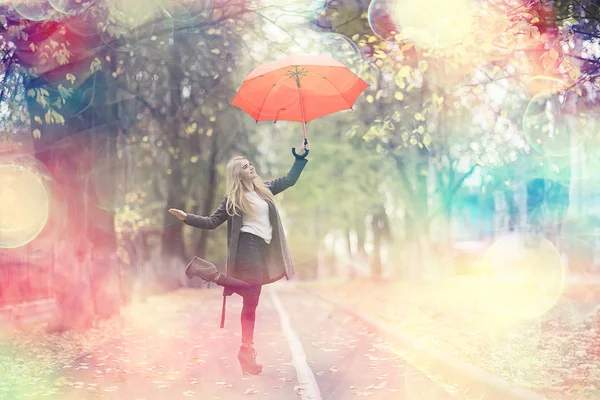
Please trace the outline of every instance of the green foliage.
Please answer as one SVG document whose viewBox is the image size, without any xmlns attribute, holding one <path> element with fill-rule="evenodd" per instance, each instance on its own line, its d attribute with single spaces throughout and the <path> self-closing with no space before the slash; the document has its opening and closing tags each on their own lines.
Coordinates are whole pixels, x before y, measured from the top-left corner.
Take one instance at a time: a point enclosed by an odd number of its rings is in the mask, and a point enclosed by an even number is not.
<svg viewBox="0 0 600 400">
<path fill-rule="evenodd" d="M 313 150 L 308 167 L 297 186 L 282 196 L 287 218 L 295 226 L 302 227 L 298 243 L 319 242 L 328 233 L 355 229 L 366 221 L 376 207 L 384 203 L 388 212 L 399 209 L 428 222 L 440 207 L 447 207 L 475 168 L 484 168 L 483 176 L 511 170 L 531 152 L 520 131 L 523 110 L 531 98 L 528 80 L 534 72 L 552 74 L 580 85 L 582 76 L 560 49 L 560 40 L 545 46 L 543 31 L 538 25 L 541 15 L 531 5 L 509 15 L 491 19 L 483 15 L 465 41 L 449 49 L 429 49 L 403 39 L 398 43 L 383 42 L 370 30 L 365 11 L 358 3 L 340 2 L 326 8 L 316 22 L 346 36 L 346 43 L 354 45 L 361 53 L 340 52 L 340 58 L 371 85 L 358 100 L 355 111 L 328 116 L 308 125 Z M 97 95 L 96 78 L 107 85 L 105 105 L 135 98 L 131 105 L 118 107 L 133 123 L 119 130 L 122 169 L 127 171 L 120 178 L 119 216 L 135 230 L 150 224 L 165 224 L 160 214 L 170 190 L 176 192 L 184 205 L 199 213 L 207 202 L 216 205 L 223 192 L 223 165 L 232 154 L 242 153 L 264 165 L 264 173 L 284 174 L 291 163 L 290 144 L 300 142 L 301 124 L 256 125 L 246 114 L 227 105 L 247 73 L 261 63 L 283 54 L 298 42 L 295 30 L 274 38 L 265 27 L 273 28 L 277 21 L 259 20 L 262 11 L 244 9 L 240 3 L 230 2 L 229 7 L 217 7 L 211 13 L 190 8 L 190 20 L 177 19 L 173 9 L 157 10 L 154 3 L 145 10 L 123 9 L 112 15 L 103 4 L 89 11 L 101 17 L 97 32 L 102 35 L 103 47 L 85 59 L 83 71 L 65 69 L 64 78 L 50 85 L 23 90 L 23 81 L 5 79 L 11 95 L 8 113 L 2 113 L 3 127 L 30 126 L 35 138 L 39 139 L 48 125 L 68 126 L 70 105 Z M 70 44 L 51 37 L 42 43 L 27 43 L 30 51 L 56 66 L 68 67 L 74 56 Z M 27 42 L 26 24 L 3 21 L 3 33 Z M 24 98 L 32 100 L 44 111 L 28 118 L 22 103 Z M 36 72 L 20 69 L 4 65 L 5 71 L 24 77 L 35 77 Z M 576 17 L 571 3 L 559 2 L 559 13 Z M 534 61 L 518 48 L 525 44 L 539 50 Z M 581 18 L 593 29 L 593 11 Z M 187 232 L 191 248 L 197 240 L 197 232 Z M 210 239 L 222 246 L 221 234 L 215 233 Z M 216 189 L 210 173 L 217 164 Z M 210 252 L 215 258 L 221 250 L 211 247 Z M 136 22 L 128 14 L 139 11 Z M 427 188 L 428 181 L 435 183 L 433 191 Z M 486 22 L 496 28 L 484 30 Z M 79 89 L 89 84 L 89 91 Z"/>
<path fill-rule="evenodd" d="M 390 169 L 389 161 L 357 138 L 349 138 L 342 128 L 349 123 L 340 123 L 337 118 L 327 117 L 310 124 L 308 135 L 312 150 L 308 157 L 309 161 L 298 183 L 292 188 L 282 194 L 280 203 L 285 210 L 286 219 L 298 234 L 312 236 L 318 245 L 328 233 L 339 231 L 353 230 L 358 226 L 363 225 L 375 206 L 384 200 L 384 178 Z M 288 123 L 270 134 L 268 141 L 278 138 L 273 144 L 277 159 L 275 176 L 280 176 L 286 173 L 293 160 L 290 150 L 291 144 L 301 139 L 301 123 Z M 345 114 L 351 117 L 350 113 Z"/>
</svg>

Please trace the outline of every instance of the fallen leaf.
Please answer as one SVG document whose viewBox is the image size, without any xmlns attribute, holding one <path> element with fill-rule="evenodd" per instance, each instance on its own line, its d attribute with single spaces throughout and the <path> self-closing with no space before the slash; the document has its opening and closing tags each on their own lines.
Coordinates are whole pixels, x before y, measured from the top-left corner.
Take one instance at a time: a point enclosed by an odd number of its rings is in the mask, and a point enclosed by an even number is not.
<svg viewBox="0 0 600 400">
<path fill-rule="evenodd" d="M 380 383 L 380 384 L 373 387 L 375 389 L 381 389 L 387 385 L 387 380 L 384 380 L 384 381 Z"/>
<path fill-rule="evenodd" d="M 62 376 L 56 379 L 55 378 L 54 384 L 55 386 L 60 387 L 65 386 L 72 385 L 72 384 L 66 377 Z"/>
</svg>

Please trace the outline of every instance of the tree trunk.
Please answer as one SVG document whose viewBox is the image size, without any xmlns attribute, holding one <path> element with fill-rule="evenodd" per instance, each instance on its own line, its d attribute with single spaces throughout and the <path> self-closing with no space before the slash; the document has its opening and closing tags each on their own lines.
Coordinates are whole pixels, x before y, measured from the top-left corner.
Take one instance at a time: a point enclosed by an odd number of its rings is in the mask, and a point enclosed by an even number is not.
<svg viewBox="0 0 600 400">
<path fill-rule="evenodd" d="M 202 210 L 202 215 L 207 216 L 211 214 L 213 210 L 217 185 L 217 152 L 218 148 L 216 135 L 213 135 L 212 145 L 208 171 L 208 180 L 204 202 Z M 204 230 L 200 230 L 200 238 L 196 247 L 197 255 L 202 258 L 206 255 L 206 251 L 208 238 L 208 232 Z"/>
<path fill-rule="evenodd" d="M 414 222 L 416 222 L 415 231 L 417 235 L 415 239 L 419 250 L 419 254 L 414 267 L 417 271 L 416 279 L 421 279 L 428 265 L 429 260 L 428 256 L 430 248 L 429 227 L 429 214 L 428 197 L 427 176 L 429 168 L 429 152 L 426 150 L 419 150 L 418 153 L 419 160 L 416 165 L 415 190 L 415 209 Z"/>
<path fill-rule="evenodd" d="M 452 217 L 453 215 L 451 203 L 446 203 L 442 218 L 443 219 L 442 226 L 443 237 L 439 251 L 438 257 L 441 263 L 441 271 L 444 277 L 450 277 L 455 275 L 456 271 L 452 254 L 453 253 L 452 232 Z"/>
<path fill-rule="evenodd" d="M 351 229 L 347 227 L 345 237 L 348 255 L 348 259 L 345 263 L 347 268 L 349 269 L 348 271 L 350 279 L 352 280 L 356 279 L 357 275 L 357 271 L 352 262 L 353 260 L 352 242 L 351 237 Z"/>
<path fill-rule="evenodd" d="M 510 232 L 514 232 L 516 228 L 517 223 L 519 214 L 519 209 L 516 203 L 514 191 L 511 189 L 506 189 L 504 192 L 504 197 L 508 207 L 509 220 L 508 223 L 508 228 Z"/>
<path fill-rule="evenodd" d="M 357 237 L 357 247 L 354 258 L 356 262 L 362 265 L 369 265 L 369 257 L 365 248 L 367 227 L 366 220 L 364 217 L 357 220 L 355 226 L 355 230 Z"/>
<path fill-rule="evenodd" d="M 179 56 L 176 50 L 176 46 L 172 44 L 171 51 L 171 59 L 169 69 L 170 91 L 170 108 L 169 113 L 172 133 L 169 137 L 169 146 L 174 149 L 174 153 L 170 156 L 168 169 L 172 172 L 168 175 L 167 182 L 167 202 L 164 213 L 164 219 L 165 223 L 162 238 L 162 244 L 161 253 L 163 260 L 178 259 L 184 260 L 185 255 L 185 251 L 183 239 L 183 224 L 175 219 L 168 212 L 169 208 L 185 209 L 184 195 L 182 185 L 182 168 L 180 134 L 182 129 L 182 121 L 177 116 L 182 105 L 182 101 L 181 84 L 184 77 L 183 72 L 177 62 Z M 178 35 L 174 34 L 174 44 L 178 43 Z"/>
<path fill-rule="evenodd" d="M 428 162 L 421 159 L 428 156 L 424 152 L 418 151 L 412 154 L 404 156 L 394 156 L 402 186 L 405 192 L 405 203 L 408 205 L 405 211 L 405 239 L 406 243 L 405 248 L 403 271 L 406 278 L 410 280 L 421 280 L 424 265 L 423 252 L 425 245 L 423 237 L 428 231 L 427 225 L 429 210 L 428 212 L 427 178 Z M 416 156 L 415 171 L 414 176 L 407 175 L 407 164 L 406 160 Z"/>
<path fill-rule="evenodd" d="M 365 245 L 366 237 L 366 227 L 364 219 L 360 218 L 362 219 L 358 220 L 355 226 L 355 230 L 357 235 L 357 255 L 363 259 L 366 255 Z"/>
<path fill-rule="evenodd" d="M 108 105 L 106 99 L 110 84 L 106 78 L 108 74 L 101 71 L 93 74 L 81 83 L 60 110 L 65 120 L 64 126 L 50 123 L 38 124 L 36 116 L 44 120 L 47 110 L 31 96 L 26 96 L 32 129 L 41 131 L 41 138 L 34 141 L 34 147 L 37 159 L 47 168 L 53 178 L 51 214 L 46 230 L 46 240 L 51 240 L 59 246 L 48 246 L 56 253 L 50 258 L 57 261 L 52 266 L 56 295 L 60 309 L 56 319 L 48 329 L 60 331 L 73 328 L 85 329 L 90 326 L 95 316 L 108 317 L 119 310 L 120 302 L 119 272 L 116 266 L 116 241 L 113 210 L 106 206 L 114 204 L 116 187 L 115 179 L 94 179 L 111 172 L 96 168 L 100 165 L 115 165 L 114 141 L 110 134 L 115 130 L 114 125 L 107 125 L 118 120 L 113 113 L 117 104 Z M 45 88 L 50 94 L 48 103 L 53 104 L 60 96 L 54 88 L 60 83 L 41 77 L 25 80 L 25 90 Z M 103 203 L 97 196 L 102 193 Z"/>
<path fill-rule="evenodd" d="M 422 266 L 422 257 L 421 248 L 419 240 L 420 234 L 419 235 L 420 225 L 419 223 L 412 215 L 408 214 L 405 217 L 405 222 L 406 242 L 404 258 L 404 265 L 403 270 L 405 278 L 411 281 L 417 281 L 421 279 L 422 275 L 421 264 Z"/>
<path fill-rule="evenodd" d="M 183 224 L 175 219 L 165 210 L 164 220 L 165 224 L 162 237 L 162 243 L 161 254 L 164 259 L 176 258 L 183 259 L 185 255 L 185 250 L 183 240 Z M 182 196 L 181 184 L 182 176 L 181 165 L 178 159 L 171 158 L 169 165 L 171 172 L 167 179 L 167 200 L 166 209 L 172 208 L 185 209 L 185 202 Z"/>
<path fill-rule="evenodd" d="M 93 164 L 98 168 L 103 179 L 94 179 L 93 175 L 88 177 L 86 188 L 88 225 L 87 235 L 90 239 L 92 244 L 92 272 L 91 283 L 96 315 L 102 318 L 107 318 L 119 311 L 120 299 L 121 274 L 116 255 L 117 248 L 115 228 L 114 207 L 116 195 L 116 172 L 114 168 L 116 164 L 116 141 L 105 131 L 95 142 L 91 148 Z M 99 192 L 102 192 L 102 198 L 99 198 Z"/>
<path fill-rule="evenodd" d="M 382 274 L 381 251 L 382 233 L 382 227 L 383 223 L 381 215 L 375 214 L 372 219 L 373 241 L 373 256 L 371 266 L 371 272 L 373 279 L 377 281 L 381 280 Z"/>
<path fill-rule="evenodd" d="M 89 285 L 91 277 L 87 260 L 88 253 L 87 220 L 85 210 L 87 197 L 81 184 L 82 169 L 77 159 L 81 147 L 72 142 L 61 148 L 52 148 L 52 143 L 56 144 L 59 140 L 50 129 L 44 129 L 43 138 L 35 143 L 37 159 L 46 167 L 53 177 L 51 215 L 45 228 L 50 233 L 47 239 L 54 239 L 56 244 L 54 257 L 55 265 L 49 266 L 53 271 L 52 276 L 58 308 L 58 313 L 48 327 L 49 331 L 62 331 L 72 329 L 85 329 L 91 326 L 94 316 L 94 305 Z"/>
</svg>

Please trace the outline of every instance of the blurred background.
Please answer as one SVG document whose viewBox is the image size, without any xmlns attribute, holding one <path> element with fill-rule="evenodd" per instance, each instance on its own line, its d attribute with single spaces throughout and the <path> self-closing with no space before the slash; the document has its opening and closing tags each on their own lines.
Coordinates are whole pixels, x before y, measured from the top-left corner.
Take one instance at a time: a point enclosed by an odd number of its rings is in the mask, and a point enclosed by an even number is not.
<svg viewBox="0 0 600 400">
<path fill-rule="evenodd" d="M 57 304 L 50 330 L 89 326 L 95 319 L 111 316 L 133 299 L 190 285 L 182 270 L 194 254 L 225 266 L 226 227 L 207 232 L 189 228 L 167 213 L 169 207 L 209 216 L 224 196 L 224 165 L 235 154 L 248 156 L 265 180 L 286 174 L 293 161 L 290 148 L 301 146 L 302 125 L 289 122 L 258 122 L 229 104 L 246 75 L 260 64 L 294 54 L 325 54 L 333 56 L 370 84 L 353 109 L 324 117 L 307 124 L 312 152 L 298 184 L 277 198 L 299 280 L 352 279 L 431 281 L 462 275 L 526 279 L 558 293 L 567 278 L 595 279 L 599 266 L 598 154 L 597 97 L 599 9 L 595 2 L 512 0 L 277 0 L 5 0 L 0 6 L 0 308 L 18 304 Z"/>
</svg>

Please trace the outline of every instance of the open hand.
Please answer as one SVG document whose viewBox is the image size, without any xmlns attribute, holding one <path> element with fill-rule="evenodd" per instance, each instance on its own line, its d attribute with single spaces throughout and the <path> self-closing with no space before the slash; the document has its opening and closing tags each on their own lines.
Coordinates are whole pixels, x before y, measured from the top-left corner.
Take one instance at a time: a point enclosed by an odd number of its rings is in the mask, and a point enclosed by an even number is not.
<svg viewBox="0 0 600 400">
<path fill-rule="evenodd" d="M 187 213 L 181 210 L 172 208 L 168 210 L 169 213 L 173 215 L 177 218 L 182 221 L 185 221 L 187 217 Z"/>
</svg>

